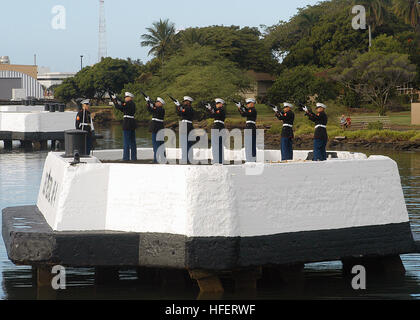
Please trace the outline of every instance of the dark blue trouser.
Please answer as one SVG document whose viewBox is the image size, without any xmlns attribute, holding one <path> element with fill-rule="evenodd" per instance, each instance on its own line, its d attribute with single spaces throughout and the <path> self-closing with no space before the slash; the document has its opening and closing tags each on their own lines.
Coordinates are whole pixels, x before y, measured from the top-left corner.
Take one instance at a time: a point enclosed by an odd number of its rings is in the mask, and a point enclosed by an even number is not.
<svg viewBox="0 0 420 320">
<path fill-rule="evenodd" d="M 183 164 L 190 163 L 192 159 L 188 155 L 191 148 L 195 143 L 195 141 L 188 141 L 188 136 L 192 129 L 189 129 L 185 131 L 184 130 L 180 131 L 180 144 L 182 152 L 182 156 L 181 159 Z"/>
<path fill-rule="evenodd" d="M 220 136 L 217 138 L 216 136 L 214 140 L 212 137 L 212 149 L 213 159 L 213 163 L 216 163 L 223 164 L 224 160 L 224 147 L 223 138 L 224 137 Z"/>
<path fill-rule="evenodd" d="M 154 155 L 154 163 L 163 163 L 164 159 L 158 154 L 158 148 L 164 144 L 164 141 L 157 141 L 157 133 L 152 133 L 152 139 Z M 165 158 L 166 157 L 166 153 L 164 153 Z"/>
<path fill-rule="evenodd" d="M 327 155 L 326 150 L 327 140 L 318 139 L 314 139 L 314 150 L 313 161 L 326 161 L 327 159 Z"/>
<path fill-rule="evenodd" d="M 131 160 L 136 162 L 137 158 L 137 152 L 136 139 L 135 130 L 123 130 L 123 143 L 124 147 L 123 157 L 123 161 L 130 161 L 130 150 L 131 152 Z"/>
<path fill-rule="evenodd" d="M 248 141 L 247 139 L 247 135 L 245 135 L 245 148 L 246 162 L 256 162 L 257 151 L 256 144 L 256 128 L 247 128 L 247 126 L 245 130 L 251 130 L 252 134 L 251 141 Z"/>
<path fill-rule="evenodd" d="M 293 160 L 293 142 L 292 138 L 288 138 L 282 137 L 281 140 L 281 147 L 282 161 L 291 160 Z"/>
<path fill-rule="evenodd" d="M 93 141 L 92 134 L 92 133 L 88 133 L 86 137 L 86 147 L 87 155 L 90 155 L 92 148 Z"/>
</svg>

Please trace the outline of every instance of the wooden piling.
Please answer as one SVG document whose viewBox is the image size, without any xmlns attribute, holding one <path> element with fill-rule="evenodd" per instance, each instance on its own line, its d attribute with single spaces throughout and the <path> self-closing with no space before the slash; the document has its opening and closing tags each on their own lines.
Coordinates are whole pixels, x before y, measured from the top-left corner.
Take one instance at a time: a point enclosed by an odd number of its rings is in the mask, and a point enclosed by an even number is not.
<svg viewBox="0 0 420 320">
<path fill-rule="evenodd" d="M 210 271 L 200 270 L 189 270 L 189 274 L 191 278 L 192 279 L 196 280 L 201 292 L 204 293 L 223 293 L 224 289 L 219 277 L 216 273 Z"/>
<path fill-rule="evenodd" d="M 20 140 L 20 147 L 24 149 L 25 150 L 33 150 L 33 142 L 29 140 Z"/>
<path fill-rule="evenodd" d="M 8 150 L 12 150 L 12 140 L 4 140 L 4 149 Z"/>
<path fill-rule="evenodd" d="M 51 272 L 52 269 L 50 265 L 43 265 L 41 266 L 37 266 L 36 268 L 37 282 L 37 286 L 40 287 L 51 287 L 51 283 L 53 276 L 53 274 Z"/>
<path fill-rule="evenodd" d="M 51 150 L 54 151 L 56 150 L 56 140 L 52 139 L 51 142 Z"/>
</svg>

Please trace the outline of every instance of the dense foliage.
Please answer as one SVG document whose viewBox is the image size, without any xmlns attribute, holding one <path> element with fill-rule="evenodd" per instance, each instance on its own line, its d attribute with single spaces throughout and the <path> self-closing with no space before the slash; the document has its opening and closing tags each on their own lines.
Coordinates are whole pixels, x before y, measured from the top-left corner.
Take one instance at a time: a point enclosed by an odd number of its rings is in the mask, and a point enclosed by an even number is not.
<svg viewBox="0 0 420 320">
<path fill-rule="evenodd" d="M 149 48 L 152 59 L 146 63 L 107 58 L 97 65 L 85 68 L 72 79 L 67 80 L 54 91 L 65 102 L 77 96 L 101 98 L 108 89 L 119 93 L 124 87 L 139 95 L 141 88 L 154 96 L 166 96 L 171 94 L 179 98 L 186 94 L 194 96 L 197 101 L 211 99 L 217 96 L 228 99 L 241 93 L 250 83 L 244 72 L 250 70 L 272 73 L 277 79 L 267 95 L 270 101 L 278 104 L 287 99 L 296 103 L 323 100 L 335 100 L 347 106 L 357 106 L 363 104 L 373 104 L 381 114 L 386 111 L 388 103 L 395 94 L 395 87 L 403 85 L 420 86 L 420 3 L 416 0 L 330 0 L 302 8 L 288 21 L 280 21 L 277 25 L 263 27 L 211 26 L 200 28 L 189 28 L 176 33 L 176 26 L 168 20 L 155 21 L 141 36 L 140 44 Z M 352 28 L 352 7 L 357 4 L 366 7 L 368 29 L 356 30 Z M 138 119 L 148 118 L 144 108 L 140 108 Z M 373 40 L 369 48 L 369 29 Z M 388 82 L 386 89 L 378 81 Z M 379 93 L 379 98 L 371 98 Z"/>
</svg>

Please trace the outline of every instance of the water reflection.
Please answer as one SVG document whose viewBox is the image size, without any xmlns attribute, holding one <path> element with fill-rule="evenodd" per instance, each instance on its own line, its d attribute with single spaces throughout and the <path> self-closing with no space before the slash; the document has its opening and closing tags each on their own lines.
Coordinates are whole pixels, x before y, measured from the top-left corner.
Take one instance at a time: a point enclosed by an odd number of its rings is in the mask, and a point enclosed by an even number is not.
<svg viewBox="0 0 420 320">
<path fill-rule="evenodd" d="M 39 291 L 34 284 L 31 267 L 16 266 L 8 260 L 3 241 L 0 241 L 0 299 L 34 299 L 43 297 L 61 299 L 196 299 L 199 290 L 194 286 L 182 289 L 143 285 L 138 282 L 136 270 L 120 270 L 120 282 L 99 286 L 94 284 L 94 270 L 90 268 L 68 268 L 67 273 L 67 289 L 50 295 Z M 223 299 L 360 299 L 420 299 L 420 254 L 401 256 L 408 274 L 401 280 L 377 278 L 368 278 L 368 291 L 353 291 L 349 280 L 341 275 L 341 262 L 334 262 L 311 264 L 305 266 L 304 282 L 299 286 L 284 286 L 275 289 L 265 288 L 258 291 L 256 295 L 234 293 L 229 290 L 224 294 Z M 19 149 L 8 153 L 0 148 L 0 209 L 11 206 L 32 205 L 36 202 L 46 152 L 25 153 Z M 383 154 L 391 157 L 397 162 L 400 172 L 402 185 L 412 227 L 415 233 L 420 233 L 420 153 L 402 152 L 375 152 L 360 150 L 350 150 L 373 154 Z M 96 131 L 105 137 L 98 142 L 97 149 L 105 149 L 122 148 L 122 131 L 120 126 L 111 126 L 110 128 L 96 127 Z M 150 134 L 146 128 L 139 128 L 137 132 L 137 143 L 139 147 L 151 147 Z"/>
</svg>

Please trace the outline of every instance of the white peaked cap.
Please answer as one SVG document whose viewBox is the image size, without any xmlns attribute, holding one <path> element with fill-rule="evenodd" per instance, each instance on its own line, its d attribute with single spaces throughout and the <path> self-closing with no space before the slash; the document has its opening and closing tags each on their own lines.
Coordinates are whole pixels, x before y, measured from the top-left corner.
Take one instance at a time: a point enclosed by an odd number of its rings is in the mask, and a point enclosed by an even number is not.
<svg viewBox="0 0 420 320">
<path fill-rule="evenodd" d="M 216 104 L 220 103 L 225 104 L 225 101 L 224 100 L 220 98 L 216 98 L 215 100 Z"/>
<path fill-rule="evenodd" d="M 325 104 L 321 103 L 317 103 L 316 106 L 319 107 L 326 109 L 327 107 Z"/>
<path fill-rule="evenodd" d="M 246 104 L 251 103 L 256 103 L 256 100 L 251 98 L 249 98 L 245 100 Z"/>
<path fill-rule="evenodd" d="M 166 103 L 163 98 L 159 97 L 157 99 L 158 102 L 162 103 L 162 105 L 165 105 Z"/>
<path fill-rule="evenodd" d="M 288 107 L 292 108 L 295 107 L 291 104 L 286 102 L 284 103 L 284 107 Z"/>
<path fill-rule="evenodd" d="M 184 96 L 183 101 L 188 101 L 193 102 L 194 100 L 194 99 L 188 96 Z"/>
<path fill-rule="evenodd" d="M 129 97 L 134 98 L 135 97 L 132 93 L 128 92 L 125 92 L 125 97 Z"/>
<path fill-rule="evenodd" d="M 90 104 L 90 99 L 86 99 L 82 101 L 81 100 L 81 104 Z"/>
</svg>

